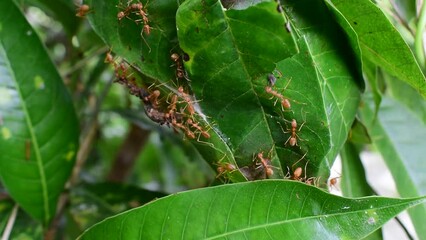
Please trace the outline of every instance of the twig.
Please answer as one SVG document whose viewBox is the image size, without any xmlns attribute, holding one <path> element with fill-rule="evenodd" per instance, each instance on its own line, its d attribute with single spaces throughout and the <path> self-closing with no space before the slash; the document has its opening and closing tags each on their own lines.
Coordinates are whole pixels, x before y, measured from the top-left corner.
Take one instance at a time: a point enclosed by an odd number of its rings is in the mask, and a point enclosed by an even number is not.
<svg viewBox="0 0 426 240">
<path fill-rule="evenodd" d="M 15 221 L 17 216 L 18 210 L 18 204 L 15 204 L 15 205 L 10 215 L 5 229 L 2 236 L 1 240 L 8 240 L 12 231 L 14 224 Z"/>
</svg>

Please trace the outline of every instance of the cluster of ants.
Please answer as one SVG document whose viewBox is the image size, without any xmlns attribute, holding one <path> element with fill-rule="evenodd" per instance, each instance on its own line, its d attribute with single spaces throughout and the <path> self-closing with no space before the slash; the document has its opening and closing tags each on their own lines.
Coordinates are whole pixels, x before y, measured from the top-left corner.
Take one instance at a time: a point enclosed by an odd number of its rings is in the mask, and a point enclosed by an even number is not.
<svg viewBox="0 0 426 240">
<path fill-rule="evenodd" d="M 108 52 L 104 61 L 111 64 L 114 67 L 115 71 L 116 82 L 123 85 L 128 89 L 130 94 L 140 98 L 144 104 L 144 109 L 147 116 L 153 121 L 163 125 L 171 126 L 176 132 L 181 131 L 190 139 L 197 139 L 198 142 L 201 136 L 207 139 L 210 138 L 209 130 L 199 124 L 197 118 L 199 117 L 194 104 L 195 102 L 190 94 L 186 92 L 183 86 L 179 86 L 176 91 L 169 94 L 165 97 L 161 97 L 161 91 L 157 89 L 151 90 L 152 86 L 147 88 L 141 87 L 136 83 L 136 78 L 128 73 L 129 65 L 125 62 L 118 63 L 114 58 L 110 52 Z M 174 61 L 177 67 L 176 72 L 178 80 L 186 76 L 186 74 L 182 67 L 183 63 L 176 64 L 181 59 L 177 53 L 173 53 L 171 56 L 172 61 Z"/>
<path fill-rule="evenodd" d="M 246 166 L 239 168 L 233 164 L 229 163 L 220 163 L 216 164 L 218 173 L 217 178 L 222 177 L 227 178 L 235 171 L 239 171 L 250 181 L 261 179 L 265 179 L 271 177 L 274 173 L 273 168 L 277 168 L 271 164 L 271 159 L 264 156 L 263 152 L 257 153 L 252 165 Z M 315 186 L 320 187 L 321 183 L 320 181 L 321 177 L 307 177 L 307 167 L 308 161 L 305 165 L 304 171 L 301 167 L 294 168 L 306 155 L 305 153 L 300 159 L 292 165 L 292 171 L 287 166 L 288 171 L 284 178 L 286 179 L 303 182 L 306 184 Z M 334 177 L 329 180 L 329 188 L 336 187 L 338 177 Z"/>
<path fill-rule="evenodd" d="M 135 77 L 128 73 L 129 65 L 125 62 L 118 63 L 111 54 L 109 51 L 105 57 L 105 62 L 112 64 L 115 70 L 116 81 L 129 89 L 129 93 L 141 99 L 144 104 L 144 109 L 148 117 L 152 120 L 162 125 L 172 126 L 175 132 L 181 131 L 190 139 L 197 139 L 198 142 L 202 135 L 205 139 L 210 138 L 209 129 L 206 129 L 197 122 L 197 114 L 192 96 L 186 91 L 183 86 L 179 86 L 176 91 L 171 93 L 165 97 L 161 97 L 161 91 L 157 89 L 152 91 L 151 87 L 146 88 L 138 86 Z M 217 163 L 217 178 L 224 177 L 233 172 L 239 170 L 248 180 L 252 180 L 270 178 L 274 173 L 274 167 L 271 163 L 271 159 L 266 157 L 261 152 L 256 154 L 255 161 L 251 165 L 238 168 L 234 165 L 230 163 Z M 142 34 L 150 35 L 152 27 L 149 24 L 149 18 L 145 7 L 141 2 L 132 3 L 133 0 L 129 0 L 126 5 L 122 4 L 117 6 L 120 10 L 117 14 L 118 22 L 126 18 L 138 23 L 143 23 L 143 27 L 141 33 L 141 37 L 145 40 Z M 274 74 L 268 74 L 265 89 L 266 94 L 270 95 L 270 99 L 274 99 L 274 104 L 280 103 L 282 111 L 291 111 L 291 105 L 290 100 L 274 88 L 277 78 Z M 290 168 L 284 178 L 303 182 L 310 185 L 318 186 L 320 182 L 318 177 L 306 177 L 306 163 L 303 177 L 303 168 L 299 167 L 290 172 Z M 283 145 L 298 146 L 298 140 L 301 140 L 298 134 L 305 123 L 302 123 L 299 128 L 295 118 L 290 121 L 283 119 L 292 126 L 286 130 L 282 129 L 284 133 L 290 133 L 290 135 Z M 171 59 L 176 67 L 176 80 L 185 79 L 189 80 L 183 66 L 181 56 L 176 53 L 172 53 Z M 85 17 L 91 10 L 88 5 L 84 4 L 77 8 L 77 17 Z M 329 180 L 330 186 L 334 186 L 337 182 L 337 178 L 333 178 Z M 292 167 L 303 159 L 306 155 L 306 152 Z M 283 75 L 278 70 L 279 78 Z M 291 80 L 290 79 L 284 89 L 286 89 Z M 136 16 L 136 20 L 131 18 Z M 277 9 L 280 10 L 280 4 Z"/>
<path fill-rule="evenodd" d="M 217 177 L 223 177 L 226 179 L 229 175 L 231 173 L 238 170 L 249 180 L 253 180 L 270 178 L 274 173 L 274 167 L 271 163 L 271 158 L 265 157 L 263 152 L 259 152 L 254 159 L 253 164 L 239 168 L 230 163 L 220 163 L 216 164 L 218 173 Z M 291 106 L 290 99 L 286 97 L 281 93 L 274 89 L 277 78 L 274 74 L 267 74 L 267 84 L 265 87 L 266 94 L 270 95 L 270 99 L 274 99 L 274 105 L 280 102 L 282 111 L 291 111 Z M 292 165 L 292 170 L 288 169 L 287 173 L 284 177 L 284 179 L 288 179 L 303 182 L 309 185 L 320 186 L 320 177 L 307 177 L 307 172 L 306 170 L 308 162 L 306 162 L 304 171 L 302 167 L 294 168 L 307 154 L 306 152 L 301 159 L 300 159 Z M 290 123 L 290 128 L 287 127 L 285 131 L 280 124 L 281 128 L 284 133 L 289 133 L 290 135 L 283 145 L 288 145 L 291 147 L 298 146 L 298 140 L 302 140 L 298 134 L 301 130 L 305 122 L 298 126 L 298 122 L 295 118 L 290 121 L 284 119 L 284 121 Z M 329 184 L 330 188 L 337 184 L 337 177 L 329 179 Z M 283 90 L 287 88 L 291 80 L 290 78 Z M 277 71 L 280 77 L 282 76 L 281 72 Z"/>
</svg>

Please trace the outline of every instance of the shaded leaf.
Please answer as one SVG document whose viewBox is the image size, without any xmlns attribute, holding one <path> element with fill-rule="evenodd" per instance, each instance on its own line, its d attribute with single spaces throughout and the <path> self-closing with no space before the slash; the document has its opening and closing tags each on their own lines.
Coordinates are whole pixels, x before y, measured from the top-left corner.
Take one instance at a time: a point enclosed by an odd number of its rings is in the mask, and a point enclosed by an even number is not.
<svg viewBox="0 0 426 240">
<path fill-rule="evenodd" d="M 102 183 L 92 184 L 84 183 L 72 189 L 70 196 L 70 200 L 71 206 L 69 210 L 73 218 L 76 222 L 81 230 L 84 230 L 107 217 L 120 213 L 132 208 L 138 207 L 160 197 L 164 197 L 165 194 L 150 191 L 138 188 L 134 186 L 126 185 L 115 183 Z"/>
<path fill-rule="evenodd" d="M 141 17 L 133 12 L 120 20 L 117 16 L 119 12 L 125 11 L 128 6 L 128 1 L 115 0 L 111 1 L 100 1 L 88 0 L 84 2 L 93 9 L 93 13 L 89 14 L 88 17 L 93 28 L 106 44 L 110 46 L 111 50 L 119 55 L 145 75 L 161 82 L 166 82 L 175 77 L 175 70 L 170 66 L 174 63 L 170 58 L 171 53 L 179 50 L 176 38 L 176 31 L 175 16 L 178 5 L 178 1 L 160 0 L 146 2 L 142 1 L 145 10 L 148 15 L 149 23 L 152 28 L 149 35 L 142 32 L 143 25 L 140 21 Z"/>
<path fill-rule="evenodd" d="M 352 125 L 348 138 L 348 142 L 349 141 L 353 143 L 364 143 L 366 144 L 371 143 L 371 137 L 370 137 L 366 128 L 363 123 L 359 121 L 360 120 L 356 118 Z"/>
<path fill-rule="evenodd" d="M 350 128 L 354 119 L 360 96 L 360 91 L 364 85 L 361 73 L 361 65 L 357 49 L 350 48 L 351 39 L 347 39 L 338 26 L 322 1 L 313 1 L 306 0 L 302 1 L 282 1 L 284 9 L 295 29 L 295 34 L 306 36 L 307 41 L 318 76 L 324 102 L 324 108 L 327 114 L 328 121 L 322 124 L 329 128 L 330 134 L 331 147 L 329 148 L 325 159 L 321 163 L 320 172 L 319 176 L 328 176 L 328 170 L 334 161 L 340 149 L 345 142 Z"/>
<path fill-rule="evenodd" d="M 407 208 L 425 202 L 425 198 L 403 199 L 397 199 L 374 197 L 355 199 L 349 199 L 331 195 L 317 188 L 294 181 L 272 180 L 225 185 L 179 193 L 158 200 L 141 207 L 107 219 L 97 224 L 81 235 L 78 239 L 98 239 L 104 237 L 116 239 L 179 239 L 220 239 L 225 238 L 238 239 L 242 238 L 255 239 L 361 239 L 382 225 L 401 211 Z"/>
<path fill-rule="evenodd" d="M 14 0 L 18 4 L 22 4 L 23 2 L 39 7 L 46 13 L 51 16 L 56 20 L 60 22 L 68 34 L 70 39 L 76 32 L 80 24 L 80 19 L 76 15 L 76 11 L 77 7 L 72 1 L 64 0 L 58 0 L 54 1 L 46 0 Z"/>
<path fill-rule="evenodd" d="M 369 0 L 327 0 L 326 2 L 330 9 L 336 16 L 337 18 L 342 17 L 346 20 L 346 24 L 340 23 L 343 29 L 349 34 L 356 32 L 363 56 L 367 58 L 374 63 L 380 66 L 393 75 L 406 82 L 414 88 L 426 99 L 426 80 L 409 47 L 398 32 L 376 5 Z"/>
<path fill-rule="evenodd" d="M 382 77 L 384 77 L 384 81 L 386 81 L 387 91 L 393 98 L 402 103 L 413 113 L 419 117 L 426 124 L 426 101 L 422 97 L 416 90 L 406 83 L 394 77 L 393 77 L 386 74 Z"/>
<path fill-rule="evenodd" d="M 426 125 L 421 120 L 404 106 L 391 98 L 384 98 L 376 120 L 374 120 L 374 114 L 372 110 L 372 102 L 368 98 L 366 103 L 361 109 L 361 117 L 367 128 L 374 144 L 383 157 L 395 181 L 398 192 L 403 197 L 412 197 L 426 194 L 426 177 L 423 173 L 426 171 L 424 161 L 424 146 L 426 146 Z M 426 216 L 426 205 L 423 204 L 409 211 L 418 236 L 426 236 L 426 227 L 424 224 L 424 216 Z"/>
<path fill-rule="evenodd" d="M 0 177 L 7 190 L 20 206 L 34 218 L 47 224 L 55 214 L 57 201 L 72 168 L 78 146 L 78 136 L 79 128 L 71 99 L 63 84 L 62 80 L 36 35 L 19 10 L 11 0 L 0 1 L 0 128 L 1 132 L 0 143 Z"/>
<path fill-rule="evenodd" d="M 360 158 L 359 157 L 360 152 L 354 144 L 350 142 L 347 142 L 342 149 L 340 154 L 342 159 L 342 168 L 341 185 L 341 189 L 344 197 L 360 197 L 374 195 L 374 191 L 368 183 L 366 178 L 365 171 Z"/>
</svg>

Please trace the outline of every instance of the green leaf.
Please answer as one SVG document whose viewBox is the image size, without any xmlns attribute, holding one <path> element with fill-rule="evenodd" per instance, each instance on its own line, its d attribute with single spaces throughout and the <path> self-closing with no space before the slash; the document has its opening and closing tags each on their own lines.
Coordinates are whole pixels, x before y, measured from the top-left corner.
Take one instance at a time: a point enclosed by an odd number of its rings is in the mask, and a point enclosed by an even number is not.
<svg viewBox="0 0 426 240">
<path fill-rule="evenodd" d="M 219 1 L 186 1 L 179 9 L 177 14 L 178 36 L 181 47 L 188 55 L 190 60 L 184 63 L 191 80 L 191 86 L 204 114 L 213 119 L 218 130 L 229 139 L 227 143 L 233 151 L 233 155 L 240 167 L 252 165 L 253 155 L 260 152 L 269 153 L 273 163 L 279 171 L 275 171 L 274 177 L 282 178 L 285 174 L 282 170 L 287 171 L 286 166 L 290 166 L 299 159 L 306 151 L 306 144 L 299 142 L 303 150 L 296 147 L 292 150 L 283 147 L 290 134 L 284 134 L 280 126 L 288 128 L 288 123 L 282 120 L 284 113 L 280 104 L 274 105 L 275 99 L 269 99 L 273 97 L 264 90 L 268 83 L 266 77 L 267 73 L 272 73 L 275 67 L 277 80 L 274 88 L 296 102 L 292 107 L 293 113 L 289 112 L 289 121 L 296 116 L 300 126 L 305 120 L 309 122 L 312 116 L 318 116 L 326 122 L 326 116 L 317 109 L 308 109 L 302 112 L 302 107 L 296 104 L 303 105 L 310 104 L 313 99 L 321 98 L 316 73 L 308 53 L 298 54 L 290 58 L 296 51 L 292 35 L 285 31 L 283 17 L 276 9 L 276 3 L 270 2 L 265 2 L 243 10 L 234 10 L 224 11 Z M 318 150 L 324 155 L 325 147 L 317 135 L 313 136 L 311 127 L 305 127 L 317 144 L 310 153 L 315 155 Z M 305 79 L 312 85 L 311 94 L 312 99 L 303 96 L 299 89 L 304 87 L 301 82 Z M 283 90 L 288 83 L 289 89 Z M 280 79 L 279 72 L 284 75 Z M 286 161 L 280 163 L 279 158 Z M 301 138 L 307 137 L 300 133 Z M 262 19 L 261 23 L 256 19 Z M 260 50 L 259 45 L 264 46 Z"/>
<path fill-rule="evenodd" d="M 367 128 L 374 144 L 383 157 L 395 180 L 396 186 L 399 193 L 402 197 L 412 197 L 426 194 L 426 177 L 424 173 L 426 170 L 424 162 L 424 146 L 426 146 L 426 125 L 416 115 L 411 112 L 402 104 L 390 98 L 384 97 L 376 120 L 374 120 L 374 114 L 372 104 L 369 98 L 361 109 L 361 117 Z M 424 216 L 426 216 L 426 205 L 421 205 L 410 211 L 409 211 L 418 236 L 426 236 L 426 227 L 424 223 Z"/>
<path fill-rule="evenodd" d="M 398 32 L 376 5 L 369 0 L 327 0 L 326 3 L 337 18 L 342 18 L 346 19 L 346 23 L 339 22 L 344 30 L 349 34 L 356 32 L 363 56 L 367 58 L 374 63 L 382 67 L 391 74 L 408 83 L 414 88 L 426 99 L 426 80 L 409 47 Z"/>
<path fill-rule="evenodd" d="M 306 36 L 307 41 L 318 76 L 320 86 L 321 86 L 324 105 L 322 106 L 327 114 L 327 122 L 323 123 L 329 128 L 330 134 L 331 147 L 327 153 L 325 161 L 322 161 L 320 169 L 322 172 L 321 176 L 328 175 L 328 171 L 341 148 L 346 141 L 350 129 L 358 107 L 360 96 L 360 89 L 364 89 L 364 84 L 362 80 L 360 59 L 356 48 L 349 47 L 353 40 L 346 38 L 344 33 L 335 22 L 323 1 L 318 1 L 305 0 L 301 1 L 282 1 L 284 10 L 288 16 L 289 20 L 294 26 L 295 34 Z M 310 88 L 309 84 L 306 88 Z"/>
<path fill-rule="evenodd" d="M 418 92 L 414 90 L 411 86 L 404 82 L 391 76 L 384 74 L 383 78 L 386 81 L 387 91 L 393 98 L 402 103 L 413 113 L 416 115 L 426 123 L 426 102 Z"/>
<path fill-rule="evenodd" d="M 268 180 L 254 182 L 225 185 L 179 193 L 155 201 L 141 207 L 107 219 L 97 224 L 81 235 L 78 239 L 97 239 L 106 237 L 114 239 L 248 239 L 361 239 L 382 225 L 404 209 L 424 202 L 426 198 L 402 199 L 396 199 L 377 197 L 350 199 L 331 195 L 317 188 L 299 182 L 279 180 Z"/>
<path fill-rule="evenodd" d="M 70 193 L 70 212 L 73 218 L 81 229 L 86 229 L 96 223 L 108 217 L 145 204 L 157 198 L 165 196 L 165 194 L 145 190 L 134 186 L 115 183 L 104 183 L 90 184 L 84 183 L 74 187 Z"/>
<path fill-rule="evenodd" d="M 341 187 L 342 192 L 343 196 L 350 197 L 360 197 L 373 195 L 375 194 L 373 190 L 368 183 L 366 179 L 365 171 L 362 164 L 361 160 L 359 157 L 360 152 L 357 148 L 353 143 L 347 142 L 342 149 L 340 154 L 342 159 L 342 166 Z"/>
<path fill-rule="evenodd" d="M 144 7 L 149 19 L 149 23 L 152 28 L 150 34 L 142 33 L 143 23 L 137 22 L 141 17 L 133 12 L 119 21 L 116 15 L 127 8 L 127 1 L 113 0 L 107 1 L 88 0 L 84 2 L 90 6 L 93 11 L 88 17 L 93 28 L 97 33 L 112 50 L 145 75 L 161 82 L 166 82 L 175 77 L 175 68 L 169 67 L 174 63 L 170 58 L 171 53 L 178 51 L 178 45 L 176 39 L 176 31 L 175 16 L 178 5 L 177 1 L 164 0 L 148 1 L 142 1 Z"/>
<path fill-rule="evenodd" d="M 356 118 L 352 125 L 348 138 L 348 142 L 349 141 L 353 143 L 363 144 L 363 143 L 367 144 L 371 143 L 371 137 L 370 137 L 366 128 L 362 122 L 360 122 L 358 118 Z"/>
<path fill-rule="evenodd" d="M 0 1 L 0 125 L 0 147 L 2 154 L 0 158 L 0 178 L 10 194 L 19 204 L 26 211 L 34 218 L 47 224 L 55 214 L 57 200 L 72 169 L 78 146 L 78 137 L 79 127 L 71 99 L 57 71 L 48 56 L 39 39 L 20 11 L 11 0 Z"/>
<path fill-rule="evenodd" d="M 343 196 L 352 198 L 357 197 L 361 197 L 375 195 L 375 193 L 371 187 L 368 183 L 366 179 L 365 171 L 362 164 L 361 160 L 359 157 L 360 151 L 358 150 L 356 145 L 348 141 L 345 144 L 340 153 L 342 161 L 342 172 L 340 185 Z M 368 240 L 379 239 L 383 239 L 382 232 L 380 228 L 363 239 Z"/>
<path fill-rule="evenodd" d="M 75 34 L 77 30 L 80 25 L 79 23 L 80 19 L 76 16 L 76 12 L 77 6 L 72 3 L 71 1 L 67 0 L 58 0 L 54 1 L 46 0 L 14 0 L 18 4 L 22 4 L 23 2 L 39 7 L 47 14 L 51 16 L 56 20 L 59 21 L 67 32 L 70 39 Z"/>
</svg>

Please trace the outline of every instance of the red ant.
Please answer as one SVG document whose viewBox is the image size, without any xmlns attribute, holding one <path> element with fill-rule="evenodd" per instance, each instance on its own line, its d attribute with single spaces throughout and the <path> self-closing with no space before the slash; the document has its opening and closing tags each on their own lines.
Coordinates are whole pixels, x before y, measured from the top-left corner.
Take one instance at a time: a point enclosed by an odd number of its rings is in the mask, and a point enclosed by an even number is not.
<svg viewBox="0 0 426 240">
<path fill-rule="evenodd" d="M 291 178 L 293 180 L 300 181 L 304 182 L 302 181 L 306 180 L 306 170 L 308 162 L 305 165 L 305 175 L 302 179 L 301 177 L 303 172 L 303 169 L 300 167 L 298 167 L 294 170 L 293 175 Z M 301 158 L 292 165 L 292 170 L 294 166 L 295 165 L 303 159 L 307 154 L 306 152 Z"/>
<path fill-rule="evenodd" d="M 147 96 L 145 96 L 143 100 L 145 104 L 146 103 L 150 103 L 153 107 L 153 108 L 157 109 L 159 104 L 158 99 L 158 98 L 160 95 L 161 94 L 159 90 L 154 90 L 152 93 Z"/>
<path fill-rule="evenodd" d="M 262 166 L 265 170 L 266 175 L 268 178 L 274 174 L 274 172 L 272 168 L 271 161 L 270 159 L 264 158 L 263 153 L 263 152 L 261 152 L 257 154 L 257 156 L 260 161 Z"/>
<path fill-rule="evenodd" d="M 89 5 L 85 4 L 84 4 L 80 6 L 79 6 L 76 11 L 77 11 L 76 16 L 79 17 L 84 17 L 90 12 L 90 8 Z"/>
<path fill-rule="evenodd" d="M 237 169 L 234 164 L 228 163 L 217 163 L 217 169 L 218 175 L 215 177 L 218 178 L 223 175 L 231 173 L 237 170 Z"/>
<path fill-rule="evenodd" d="M 288 129 L 290 131 L 283 131 L 286 133 L 291 133 L 291 135 L 286 141 L 284 144 L 285 146 L 288 142 L 290 145 L 291 146 L 298 146 L 297 139 L 297 138 L 301 139 L 297 133 L 298 132 L 299 132 L 305 123 L 305 121 L 297 130 L 297 121 L 294 119 L 292 119 L 291 124 L 291 129 L 292 130 Z"/>
<path fill-rule="evenodd" d="M 187 121 L 187 123 L 198 130 L 201 134 L 202 135 L 206 138 L 210 138 L 210 134 L 206 131 L 200 126 L 199 125 L 199 124 L 194 122 L 192 119 L 188 118 Z"/>
<path fill-rule="evenodd" d="M 180 60 L 181 59 L 179 55 L 180 54 L 174 53 L 171 55 L 171 59 L 174 63 L 175 62 L 177 68 L 176 69 L 176 76 L 180 79 L 184 78 L 187 79 L 186 73 L 185 72 L 183 68 L 183 66 Z"/>
<path fill-rule="evenodd" d="M 272 89 L 272 88 L 275 84 L 276 80 L 276 77 L 272 74 L 270 74 L 267 76 L 268 84 L 265 88 L 265 90 L 267 93 L 272 95 L 272 98 L 275 97 L 277 98 L 274 104 L 274 106 L 279 99 L 283 109 L 289 110 L 291 108 L 291 104 L 288 98 L 284 97 L 282 94 L 277 91 Z M 291 79 L 290 79 L 284 88 L 284 90 L 287 89 L 287 88 L 291 81 Z M 280 73 L 277 69 L 276 71 L 279 73 L 280 77 L 282 76 L 281 71 Z"/>
<path fill-rule="evenodd" d="M 332 187 L 333 187 L 337 189 L 338 189 L 337 186 L 337 179 L 341 177 L 340 175 L 339 177 L 335 177 L 330 179 L 329 182 L 329 188 L 331 191 Z"/>
<path fill-rule="evenodd" d="M 173 126 L 178 128 L 182 129 L 186 136 L 192 139 L 195 139 L 195 134 L 188 128 L 181 123 L 177 122 L 175 118 L 173 118 L 171 123 L 172 123 Z"/>
<path fill-rule="evenodd" d="M 279 100 L 281 101 L 281 104 L 284 109 L 290 109 L 291 107 L 290 101 L 282 95 L 276 91 L 271 88 L 273 87 L 269 86 L 266 86 L 265 89 L 266 92 L 274 96 Z"/>
<path fill-rule="evenodd" d="M 190 96 L 190 95 L 185 92 L 183 87 L 181 85 L 178 89 L 178 91 L 181 97 L 187 104 L 186 108 L 189 114 L 192 116 L 195 114 L 195 110 L 193 104 L 193 102 Z"/>
</svg>

